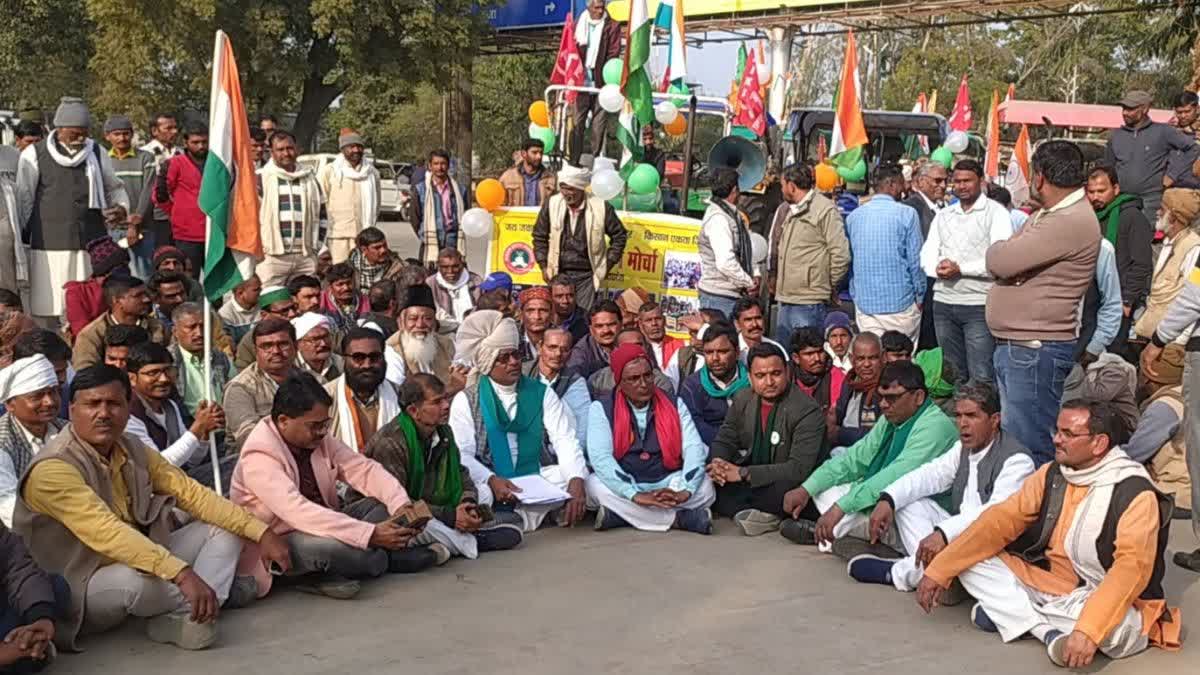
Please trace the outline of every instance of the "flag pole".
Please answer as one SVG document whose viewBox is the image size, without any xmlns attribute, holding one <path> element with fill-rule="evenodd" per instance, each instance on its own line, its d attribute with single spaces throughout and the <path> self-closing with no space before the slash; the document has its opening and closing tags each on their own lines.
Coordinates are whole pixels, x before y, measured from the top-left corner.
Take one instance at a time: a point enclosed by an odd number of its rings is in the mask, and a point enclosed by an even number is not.
<svg viewBox="0 0 1200 675">
<path fill-rule="evenodd" d="M 211 302 L 205 289 L 203 304 L 204 315 L 203 320 L 203 354 L 204 400 L 213 405 L 212 384 L 212 329 Z M 217 93 L 219 89 L 218 57 L 221 51 L 223 32 L 218 30 L 215 37 L 209 123 L 211 128 Z M 223 494 L 219 460 L 214 432 L 210 431 L 208 437 L 209 451 L 213 474 L 213 484 L 215 492 L 219 495 Z M 206 214 L 205 245 L 205 254 L 207 258 L 209 241 L 212 225 L 212 218 Z M 202 266 L 201 275 L 201 283 L 203 288 L 205 273 Z"/>
</svg>

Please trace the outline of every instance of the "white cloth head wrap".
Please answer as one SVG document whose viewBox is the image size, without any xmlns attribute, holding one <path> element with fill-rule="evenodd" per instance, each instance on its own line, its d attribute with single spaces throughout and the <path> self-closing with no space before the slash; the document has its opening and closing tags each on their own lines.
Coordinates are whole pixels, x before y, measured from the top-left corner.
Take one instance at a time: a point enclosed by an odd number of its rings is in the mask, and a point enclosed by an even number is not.
<svg viewBox="0 0 1200 675">
<path fill-rule="evenodd" d="M 328 329 L 332 330 L 332 321 L 328 316 L 315 312 L 310 311 L 290 320 L 296 331 L 296 339 L 298 340 L 303 338 L 314 329 L 322 326 Z"/>
<path fill-rule="evenodd" d="M 500 312 L 493 310 L 481 310 L 473 312 L 467 316 L 459 327 L 456 339 L 456 358 L 466 360 L 474 363 L 479 373 L 485 375 L 490 372 L 500 352 L 506 349 L 517 349 L 519 345 L 519 330 L 514 320 L 503 316 Z"/>
<path fill-rule="evenodd" d="M 591 173 L 589 170 L 564 163 L 557 175 L 558 182 L 581 190 L 586 190 L 590 186 L 591 180 Z"/>
<path fill-rule="evenodd" d="M 32 393 L 50 387 L 57 387 L 59 383 L 53 366 L 49 360 L 42 354 L 35 355 L 17 360 L 0 371 L 0 401 L 7 401 L 16 396 Z"/>
</svg>

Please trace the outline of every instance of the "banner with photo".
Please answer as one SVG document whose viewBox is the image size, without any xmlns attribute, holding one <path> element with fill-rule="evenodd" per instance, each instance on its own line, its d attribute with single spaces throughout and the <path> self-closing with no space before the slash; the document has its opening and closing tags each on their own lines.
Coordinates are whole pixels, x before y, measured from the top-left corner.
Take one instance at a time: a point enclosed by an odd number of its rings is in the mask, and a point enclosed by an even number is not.
<svg viewBox="0 0 1200 675">
<path fill-rule="evenodd" d="M 629 234 L 620 266 L 610 272 L 601 293 L 606 297 L 614 298 L 626 289 L 640 287 L 662 306 L 669 334 L 686 339 L 688 333 L 679 322 L 680 317 L 696 312 L 699 308 L 697 285 L 700 278 L 700 259 L 698 251 L 699 220 L 669 214 L 617 212 Z M 487 273 L 502 271 L 512 275 L 515 292 L 532 285 L 545 284 L 534 256 L 532 234 L 538 211 L 535 207 L 515 207 L 494 211 L 495 224 L 487 255 Z"/>
</svg>

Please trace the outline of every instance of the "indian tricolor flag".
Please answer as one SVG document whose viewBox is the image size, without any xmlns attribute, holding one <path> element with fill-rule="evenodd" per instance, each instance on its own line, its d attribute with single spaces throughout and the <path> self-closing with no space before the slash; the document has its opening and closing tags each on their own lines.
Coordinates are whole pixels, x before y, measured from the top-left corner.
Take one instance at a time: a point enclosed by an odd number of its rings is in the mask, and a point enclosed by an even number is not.
<svg viewBox="0 0 1200 675">
<path fill-rule="evenodd" d="M 620 170 L 622 177 L 628 179 L 636 163 L 643 159 L 640 130 L 641 126 L 652 123 L 655 118 L 651 80 L 647 71 L 653 25 L 648 13 L 646 0 L 631 0 L 626 37 L 626 51 L 624 59 L 621 90 L 626 100 L 623 110 L 619 115 L 616 134 L 623 147 L 623 152 Z"/>
<path fill-rule="evenodd" d="M 869 142 L 862 114 L 861 101 L 861 88 L 857 66 L 856 43 L 853 31 L 848 32 L 845 56 L 840 81 L 834 103 L 834 122 L 830 146 L 830 157 L 837 165 L 847 168 L 853 167 L 862 157 L 863 147 Z"/>
<path fill-rule="evenodd" d="M 214 302 L 253 274 L 256 261 L 262 258 L 262 245 L 258 219 L 259 207 L 247 114 L 242 95 L 239 76 L 230 41 L 222 30 L 216 34 L 212 73 L 209 128 L 209 150 L 203 173 L 198 205 L 207 216 L 207 232 L 203 282 L 206 296 Z"/>
<path fill-rule="evenodd" d="M 667 65 L 663 78 L 662 91 L 670 91 L 673 84 L 677 91 L 687 93 L 684 83 L 687 74 L 683 0 L 660 0 L 655 20 L 655 27 L 667 31 L 668 35 L 667 56 Z"/>
</svg>

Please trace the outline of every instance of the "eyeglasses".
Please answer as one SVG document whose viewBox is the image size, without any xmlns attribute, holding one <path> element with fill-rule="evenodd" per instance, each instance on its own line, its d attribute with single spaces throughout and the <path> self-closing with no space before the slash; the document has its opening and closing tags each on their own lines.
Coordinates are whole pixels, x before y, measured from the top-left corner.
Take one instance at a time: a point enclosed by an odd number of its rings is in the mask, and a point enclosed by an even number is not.
<svg viewBox="0 0 1200 675">
<path fill-rule="evenodd" d="M 1079 438 L 1092 437 L 1096 436 L 1097 434 L 1086 432 L 1078 432 L 1068 429 L 1060 428 L 1056 430 L 1055 437 L 1060 436 L 1067 440 L 1074 440 Z"/>
<path fill-rule="evenodd" d="M 292 348 L 294 344 L 290 341 L 279 341 L 275 342 L 261 343 L 256 344 L 256 349 L 268 353 L 273 351 L 284 352 Z"/>
<path fill-rule="evenodd" d="M 140 376 L 152 379 L 157 379 L 163 377 L 170 379 L 174 379 L 177 374 L 177 369 L 173 366 L 169 367 L 159 368 L 145 368 L 136 373 Z"/>
<path fill-rule="evenodd" d="M 499 363 L 510 361 L 520 361 L 520 355 L 519 351 L 513 350 L 507 350 L 497 354 L 496 362 Z"/>
<path fill-rule="evenodd" d="M 897 393 L 885 393 L 881 390 L 877 392 L 881 402 L 885 402 L 889 405 L 893 405 L 899 401 L 903 397 L 913 392 L 907 390 Z"/>
</svg>

